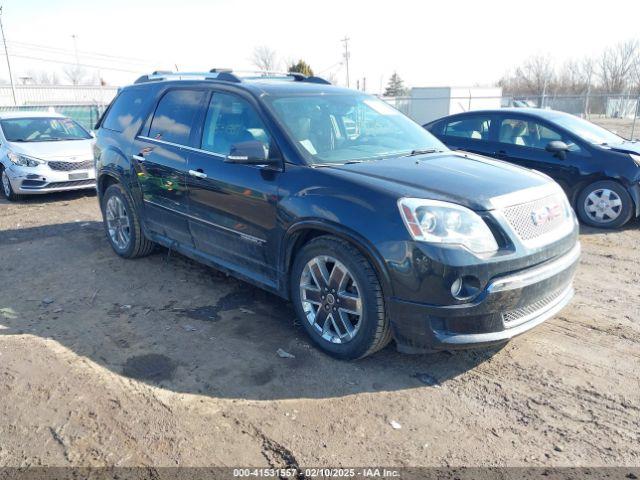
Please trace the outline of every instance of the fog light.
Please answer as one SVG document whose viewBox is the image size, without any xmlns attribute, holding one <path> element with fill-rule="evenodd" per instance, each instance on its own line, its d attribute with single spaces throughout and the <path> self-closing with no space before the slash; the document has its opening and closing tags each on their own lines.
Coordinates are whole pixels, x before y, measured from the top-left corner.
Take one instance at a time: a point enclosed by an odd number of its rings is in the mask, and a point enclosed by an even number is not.
<svg viewBox="0 0 640 480">
<path fill-rule="evenodd" d="M 454 280 L 451 286 L 451 295 L 458 300 L 468 300 L 473 298 L 480 292 L 481 288 L 479 279 L 474 276 L 463 276 Z"/>
<path fill-rule="evenodd" d="M 461 277 L 459 277 L 452 283 L 451 288 L 451 293 L 454 298 L 458 298 L 463 286 L 463 282 Z"/>
</svg>

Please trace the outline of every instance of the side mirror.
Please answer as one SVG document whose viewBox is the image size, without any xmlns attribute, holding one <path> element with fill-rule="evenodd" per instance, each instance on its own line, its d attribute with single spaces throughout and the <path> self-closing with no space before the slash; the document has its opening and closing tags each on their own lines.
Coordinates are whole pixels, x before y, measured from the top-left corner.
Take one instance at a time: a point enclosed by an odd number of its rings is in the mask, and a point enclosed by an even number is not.
<svg viewBox="0 0 640 480">
<path fill-rule="evenodd" d="M 273 160 L 269 158 L 269 153 L 268 149 L 264 143 L 256 140 L 250 140 L 233 144 L 230 149 L 230 153 L 225 157 L 225 162 L 230 163 L 252 165 L 259 165 L 274 164 Z"/>
<path fill-rule="evenodd" d="M 552 141 L 545 147 L 546 151 L 552 153 L 563 161 L 566 157 L 566 153 L 569 149 L 569 146 L 565 143 L 561 141 Z"/>
</svg>

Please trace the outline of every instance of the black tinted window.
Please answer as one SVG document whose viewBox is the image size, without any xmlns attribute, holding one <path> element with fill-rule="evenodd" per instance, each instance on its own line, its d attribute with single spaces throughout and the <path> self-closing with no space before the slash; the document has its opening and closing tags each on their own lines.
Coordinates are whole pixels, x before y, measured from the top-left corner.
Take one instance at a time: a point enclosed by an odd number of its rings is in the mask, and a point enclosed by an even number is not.
<svg viewBox="0 0 640 480">
<path fill-rule="evenodd" d="M 206 115 L 202 140 L 202 149 L 224 155 L 229 155 L 232 145 L 247 141 L 260 141 L 268 152 L 270 144 L 270 139 L 265 126 L 255 110 L 248 102 L 238 96 L 222 93 L 215 93 L 212 98 Z"/>
<path fill-rule="evenodd" d="M 462 119 L 449 122 L 445 126 L 444 136 L 448 136 L 461 137 L 470 139 L 483 140 L 489 140 L 489 131 L 491 124 L 491 118 L 483 116 L 476 116 L 474 117 L 466 117 Z"/>
<path fill-rule="evenodd" d="M 109 110 L 105 119 L 102 124 L 103 128 L 120 132 L 130 125 L 134 117 L 140 110 L 143 104 L 144 94 L 142 89 L 137 88 L 123 91 L 117 96 Z"/>
<path fill-rule="evenodd" d="M 160 101 L 156 109 L 149 133 L 150 137 L 156 139 L 184 145 L 188 145 L 191 131 L 196 116 L 203 100 L 204 92 L 200 91 L 186 90 L 171 90 L 164 95 Z"/>
</svg>

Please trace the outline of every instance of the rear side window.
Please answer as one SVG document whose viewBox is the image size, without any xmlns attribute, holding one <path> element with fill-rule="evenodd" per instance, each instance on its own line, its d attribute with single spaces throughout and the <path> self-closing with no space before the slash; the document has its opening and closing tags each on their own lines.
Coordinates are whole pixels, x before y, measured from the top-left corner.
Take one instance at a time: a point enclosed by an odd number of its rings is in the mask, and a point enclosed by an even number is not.
<svg viewBox="0 0 640 480">
<path fill-rule="evenodd" d="M 101 126 L 106 129 L 112 130 L 118 132 L 122 132 L 128 127 L 139 112 L 143 104 L 144 94 L 143 89 L 137 88 L 122 91 L 116 98 L 112 106 L 110 107 L 106 117 Z"/>
<path fill-rule="evenodd" d="M 149 136 L 154 139 L 165 141 L 182 145 L 189 145 L 189 140 L 192 128 L 199 110 L 201 108 L 205 92 L 192 90 L 169 90 L 162 98 L 158 104 L 150 127 Z"/>
<path fill-rule="evenodd" d="M 478 140 L 489 140 L 489 131 L 491 124 L 491 117 L 475 116 L 477 117 L 467 117 L 461 120 L 452 121 L 446 124 L 444 130 L 444 136 L 459 137 Z"/>
</svg>

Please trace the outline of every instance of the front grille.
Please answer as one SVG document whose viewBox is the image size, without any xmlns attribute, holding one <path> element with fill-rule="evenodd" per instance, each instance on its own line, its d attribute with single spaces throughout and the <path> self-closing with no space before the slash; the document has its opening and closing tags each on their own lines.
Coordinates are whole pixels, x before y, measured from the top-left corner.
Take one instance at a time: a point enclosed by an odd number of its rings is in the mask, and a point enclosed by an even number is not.
<svg viewBox="0 0 640 480">
<path fill-rule="evenodd" d="M 84 160 L 86 161 L 77 162 L 55 161 L 49 161 L 48 164 L 52 170 L 61 171 L 86 170 L 94 167 L 94 160 Z"/>
<path fill-rule="evenodd" d="M 86 180 L 73 181 L 59 182 L 53 182 L 46 185 L 46 188 L 63 188 L 67 187 L 86 186 L 90 186 L 95 185 L 96 181 L 95 179 L 88 179 Z"/>
<path fill-rule="evenodd" d="M 563 288 L 558 290 L 527 306 L 502 313 L 502 320 L 507 328 L 514 327 L 528 320 L 533 317 L 537 316 L 536 314 L 541 313 L 551 307 L 567 290 L 566 286 Z"/>
<path fill-rule="evenodd" d="M 555 194 L 534 201 L 505 208 L 502 212 L 507 221 L 522 241 L 534 240 L 539 237 L 552 232 L 561 227 L 567 220 L 566 203 L 561 194 Z M 546 209 L 554 207 L 558 209 L 559 214 L 552 218 L 544 220 Z"/>
</svg>

